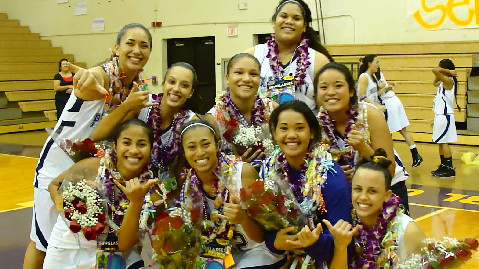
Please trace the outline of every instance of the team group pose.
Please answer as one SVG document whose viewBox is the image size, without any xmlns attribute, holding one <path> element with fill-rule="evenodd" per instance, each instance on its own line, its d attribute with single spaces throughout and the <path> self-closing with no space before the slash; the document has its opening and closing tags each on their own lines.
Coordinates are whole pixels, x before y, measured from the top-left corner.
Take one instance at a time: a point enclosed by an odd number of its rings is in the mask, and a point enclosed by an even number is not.
<svg viewBox="0 0 479 269">
<path fill-rule="evenodd" d="M 400 132 L 410 146 L 414 168 L 423 161 L 407 128 L 409 123 L 401 103 L 379 69 L 379 60 L 375 54 L 363 57 L 356 85 L 350 69 L 334 61 L 311 27 L 311 10 L 303 0 L 282 0 L 274 10 L 272 20 L 274 32 L 265 44 L 260 44 L 231 57 L 226 67 L 226 89 L 218 94 L 215 105 L 203 116 L 193 109 L 201 99 L 196 72 L 192 65 L 182 62 L 172 64 L 164 73 L 161 94 L 152 94 L 141 74 L 152 50 L 152 36 L 146 27 L 136 23 L 127 24 L 121 29 L 113 46 L 111 59 L 97 67 L 82 69 L 62 58 L 54 84 L 58 97 L 58 122 L 43 146 L 34 176 L 34 202 L 30 244 L 25 255 L 24 268 L 128 268 L 333 268 L 389 268 L 415 254 L 420 254 L 425 236 L 418 224 L 409 217 L 408 195 L 405 183 L 408 175 L 393 145 L 391 133 Z M 433 70 L 437 91 L 434 103 L 434 142 L 439 144 L 441 163 L 432 174 L 438 177 L 455 177 L 449 144 L 457 140 L 454 123 L 454 101 L 457 84 L 455 67 L 451 60 L 445 59 Z M 86 148 L 74 142 L 88 138 L 96 154 L 81 160 L 70 158 L 72 147 Z"/>
</svg>

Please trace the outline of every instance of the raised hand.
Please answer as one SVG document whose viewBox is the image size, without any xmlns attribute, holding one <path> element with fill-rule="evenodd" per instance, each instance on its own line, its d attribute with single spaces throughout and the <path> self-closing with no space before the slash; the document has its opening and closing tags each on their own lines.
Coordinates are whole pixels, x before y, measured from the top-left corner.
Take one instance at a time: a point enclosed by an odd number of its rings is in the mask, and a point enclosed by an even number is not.
<svg viewBox="0 0 479 269">
<path fill-rule="evenodd" d="M 229 221 L 233 224 L 240 224 L 244 221 L 249 217 L 245 211 L 243 209 L 240 203 L 240 199 L 236 196 L 232 196 L 230 200 L 230 202 L 225 202 L 223 210 L 223 214 L 219 214 L 217 215 L 218 217 Z"/>
<path fill-rule="evenodd" d="M 128 107 L 129 110 L 133 110 L 137 111 L 142 109 L 146 107 L 158 105 L 158 103 L 148 103 L 149 99 L 149 92 L 147 91 L 140 91 L 138 90 L 139 88 L 137 83 L 133 81 L 133 85 L 129 95 L 128 96 L 124 103 L 124 105 Z"/>
<path fill-rule="evenodd" d="M 75 90 L 80 92 L 86 95 L 97 96 L 105 96 L 109 92 L 100 84 L 92 71 L 77 66 L 69 62 L 70 70 L 75 74 L 73 80 L 73 86 Z"/>
<path fill-rule="evenodd" d="M 309 227 L 307 225 L 298 233 L 297 234 L 297 239 L 300 244 L 300 248 L 305 248 L 310 246 L 314 244 L 318 240 L 320 235 L 322 231 L 322 229 L 321 225 L 317 225 L 315 229 L 311 231 Z"/>
<path fill-rule="evenodd" d="M 251 154 L 253 150 L 252 148 L 248 148 L 242 155 L 241 157 L 242 161 L 250 163 L 248 162 L 250 162 L 261 154 L 262 155 L 261 157 L 265 154 L 263 153 L 262 153 L 260 149 L 256 150 L 253 154 Z"/>
<path fill-rule="evenodd" d="M 274 243 L 274 247 L 278 250 L 293 250 L 301 248 L 302 246 L 298 239 L 298 234 L 292 235 L 287 234 L 295 229 L 294 227 L 287 227 L 277 232 L 276 237 Z"/>
<path fill-rule="evenodd" d="M 125 186 L 124 187 L 121 183 L 114 179 L 113 180 L 115 184 L 121 191 L 125 193 L 130 203 L 136 202 L 137 203 L 143 203 L 143 199 L 146 194 L 150 189 L 154 187 L 158 180 L 156 179 L 152 179 L 142 184 L 138 178 L 134 178 L 125 182 Z"/>
<path fill-rule="evenodd" d="M 352 182 L 352 178 L 354 174 L 355 170 L 355 168 L 350 166 L 351 165 L 342 165 L 341 167 L 345 174 L 348 181 L 351 182 Z"/>
<path fill-rule="evenodd" d="M 364 140 L 364 133 L 361 131 L 359 129 L 354 123 L 351 128 L 351 131 L 347 134 L 347 138 L 345 140 L 348 144 L 352 146 L 355 150 L 361 151 L 366 145 L 365 141 Z"/>
<path fill-rule="evenodd" d="M 351 241 L 353 236 L 357 234 L 362 227 L 361 225 L 357 225 L 353 229 L 351 224 L 341 219 L 333 226 L 328 220 L 324 219 L 323 221 L 334 239 L 335 247 L 338 248 L 346 249 L 349 244 Z"/>
</svg>

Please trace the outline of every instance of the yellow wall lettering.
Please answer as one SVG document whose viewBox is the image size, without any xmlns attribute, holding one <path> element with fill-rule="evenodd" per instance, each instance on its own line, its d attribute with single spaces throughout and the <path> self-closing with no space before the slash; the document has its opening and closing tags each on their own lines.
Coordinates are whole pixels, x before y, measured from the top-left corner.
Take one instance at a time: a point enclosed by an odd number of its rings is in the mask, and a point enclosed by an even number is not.
<svg viewBox="0 0 479 269">
<path fill-rule="evenodd" d="M 440 10 L 442 14 L 441 15 L 440 19 L 435 23 L 431 24 L 426 23 L 418 10 L 412 15 L 415 19 L 423 28 L 428 29 L 433 29 L 439 27 L 444 22 L 447 12 L 446 8 L 443 4 L 439 4 L 435 6 L 429 8 L 426 4 L 426 0 L 421 0 L 421 7 L 424 11 L 428 13 L 433 11 Z"/>
<path fill-rule="evenodd" d="M 447 193 L 449 194 L 445 194 L 452 197 L 443 200 L 443 201 L 448 202 L 456 201 L 463 198 L 469 196 L 467 195 L 451 193 Z"/>
<path fill-rule="evenodd" d="M 470 0 L 462 0 L 461 2 L 455 3 L 455 0 L 449 0 L 447 4 L 447 12 L 448 16 L 453 23 L 459 26 L 466 26 L 470 24 L 471 23 L 474 16 L 474 8 L 469 8 L 468 10 L 468 14 L 467 19 L 463 20 L 461 20 L 455 15 L 454 11 L 454 7 L 466 5 L 470 5 Z"/>
<path fill-rule="evenodd" d="M 465 199 L 460 200 L 459 202 L 469 204 L 479 205 L 479 196 L 471 196 Z"/>
<path fill-rule="evenodd" d="M 408 195 L 409 197 L 418 195 L 424 193 L 424 191 L 423 190 L 415 189 L 408 189 Z"/>
</svg>

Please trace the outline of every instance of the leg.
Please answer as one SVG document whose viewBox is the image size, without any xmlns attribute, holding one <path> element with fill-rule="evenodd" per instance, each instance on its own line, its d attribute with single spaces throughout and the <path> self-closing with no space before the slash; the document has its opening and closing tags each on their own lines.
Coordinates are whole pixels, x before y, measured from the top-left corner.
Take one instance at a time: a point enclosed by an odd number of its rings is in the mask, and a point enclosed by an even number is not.
<svg viewBox="0 0 479 269">
<path fill-rule="evenodd" d="M 438 176 L 436 177 L 453 178 L 455 177 L 455 171 L 452 162 L 452 154 L 449 146 L 448 143 L 441 143 L 443 144 L 439 144 L 439 151 L 441 158 L 441 163 L 440 167 L 433 175 Z"/>
<path fill-rule="evenodd" d="M 403 137 L 404 137 L 406 142 L 409 146 L 411 152 L 413 163 L 412 162 L 412 167 L 416 167 L 420 165 L 422 163 L 423 159 L 419 154 L 413 138 L 411 134 L 407 131 L 406 127 L 405 127 L 399 131 Z"/>
<path fill-rule="evenodd" d="M 23 269 L 41 269 L 43 266 L 43 261 L 45 256 L 45 252 L 42 251 L 37 249 L 36 246 L 35 242 L 31 241 L 30 242 L 27 248 L 24 259 Z"/>
<path fill-rule="evenodd" d="M 415 142 L 411 134 L 407 131 L 406 127 L 402 128 L 404 129 L 399 130 L 400 133 L 404 138 L 406 142 L 409 146 L 411 146 L 415 144 Z"/>
</svg>

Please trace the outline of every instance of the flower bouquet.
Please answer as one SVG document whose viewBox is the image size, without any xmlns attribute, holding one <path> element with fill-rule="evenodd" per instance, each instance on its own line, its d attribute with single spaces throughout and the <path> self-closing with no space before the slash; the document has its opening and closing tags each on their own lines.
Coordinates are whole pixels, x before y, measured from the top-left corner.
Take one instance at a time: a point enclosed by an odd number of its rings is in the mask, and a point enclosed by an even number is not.
<svg viewBox="0 0 479 269">
<path fill-rule="evenodd" d="M 105 154 L 104 146 L 97 144 L 89 138 L 85 138 L 87 139 L 73 141 L 69 139 L 65 139 L 59 142 L 59 145 L 62 150 L 69 155 L 74 162 L 77 162 L 83 159 L 91 157 L 103 157 Z"/>
<path fill-rule="evenodd" d="M 253 152 L 259 150 L 265 154 L 268 155 L 274 150 L 274 146 L 269 129 L 267 124 L 263 124 L 250 126 L 246 126 L 238 123 L 234 117 L 226 123 L 226 129 L 223 136 L 226 140 L 234 146 L 237 155 L 241 155 L 245 152 L 250 148 L 252 148 Z"/>
<path fill-rule="evenodd" d="M 195 262 L 200 251 L 198 240 L 199 232 L 193 225 L 192 219 L 200 219 L 193 212 L 189 212 L 180 207 L 174 207 L 169 214 L 164 212 L 156 218 L 156 225 L 152 233 L 152 245 L 154 252 L 153 259 L 163 268 L 169 269 L 188 268 L 194 268 Z"/>
<path fill-rule="evenodd" d="M 97 186 L 96 181 L 88 181 L 84 178 L 74 182 L 71 180 L 64 180 L 61 188 L 63 199 L 63 212 L 65 219 L 69 221 L 69 228 L 73 233 L 77 233 L 81 231 L 87 240 L 94 240 L 104 231 L 105 227 L 106 216 L 104 212 L 104 199 L 101 199 Z"/>
<path fill-rule="evenodd" d="M 279 182 L 271 179 L 267 179 L 264 181 L 257 181 L 246 188 L 241 188 L 240 193 L 240 197 L 242 202 L 246 208 L 248 213 L 261 225 L 267 230 L 271 231 L 275 231 L 292 226 L 296 228 L 292 233 L 296 233 L 307 224 L 307 219 L 301 210 L 289 188 L 283 188 Z"/>
<path fill-rule="evenodd" d="M 423 254 L 414 254 L 406 260 L 395 266 L 394 268 L 401 269 L 417 268 L 424 269 L 443 269 L 456 268 L 466 261 L 471 258 L 473 250 L 477 250 L 479 244 L 477 239 L 473 238 L 467 238 L 463 240 L 458 240 L 454 238 L 444 237 L 441 241 L 430 238 L 428 238 L 423 241 L 425 245 L 422 249 Z"/>
</svg>

